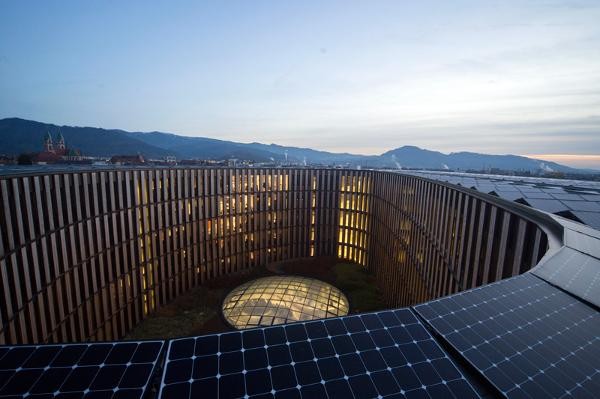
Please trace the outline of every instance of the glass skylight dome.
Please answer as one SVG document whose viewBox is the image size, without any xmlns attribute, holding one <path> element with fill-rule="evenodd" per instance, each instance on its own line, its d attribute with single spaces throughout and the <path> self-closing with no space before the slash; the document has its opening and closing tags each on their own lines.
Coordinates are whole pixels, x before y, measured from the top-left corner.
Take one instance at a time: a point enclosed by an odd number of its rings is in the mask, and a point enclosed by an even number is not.
<svg viewBox="0 0 600 399">
<path fill-rule="evenodd" d="M 349 310 L 349 305 L 346 297 L 340 290 L 329 284 L 315 279 L 296 276 L 271 276 L 257 279 L 238 286 L 228 294 L 223 303 L 223 314 L 227 322 L 237 329 L 244 329 L 259 326 L 264 326 L 347 315 Z"/>
</svg>

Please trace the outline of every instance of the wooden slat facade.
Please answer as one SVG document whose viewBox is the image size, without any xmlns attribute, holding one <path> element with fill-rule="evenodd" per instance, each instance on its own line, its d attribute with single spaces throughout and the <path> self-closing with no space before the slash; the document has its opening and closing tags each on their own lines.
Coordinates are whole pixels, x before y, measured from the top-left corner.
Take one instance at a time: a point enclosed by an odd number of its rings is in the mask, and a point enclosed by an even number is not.
<svg viewBox="0 0 600 399">
<path fill-rule="evenodd" d="M 525 272 L 537 264 L 544 254 L 548 246 L 546 234 L 535 223 L 477 196 L 470 195 L 466 190 L 455 189 L 448 185 L 412 176 L 395 173 L 373 172 L 373 189 L 370 194 L 372 226 L 367 231 L 371 241 L 367 247 L 369 257 L 366 263 L 375 274 L 389 306 L 407 306 L 426 301 Z"/>
<path fill-rule="evenodd" d="M 421 178 L 396 173 L 331 169 L 308 169 L 159 168 L 153 169 L 90 171 L 0 178 L 0 344 L 120 339 L 148 314 L 185 292 L 211 279 L 277 261 L 308 256 L 336 256 L 366 266 L 374 273 L 389 306 L 409 305 L 524 272 L 536 264 L 547 248 L 546 234 L 535 224 L 496 205 L 459 190 Z"/>
</svg>

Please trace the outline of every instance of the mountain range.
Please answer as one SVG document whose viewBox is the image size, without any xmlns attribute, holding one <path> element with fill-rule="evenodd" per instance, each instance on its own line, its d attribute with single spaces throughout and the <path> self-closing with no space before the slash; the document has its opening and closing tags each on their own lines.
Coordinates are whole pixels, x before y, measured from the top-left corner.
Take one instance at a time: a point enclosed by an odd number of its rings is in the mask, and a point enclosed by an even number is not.
<svg viewBox="0 0 600 399">
<path fill-rule="evenodd" d="M 373 167 L 438 169 L 457 170 L 482 170 L 495 168 L 505 170 L 540 172 L 586 173 L 590 171 L 568 167 L 552 162 L 513 155 L 492 155 L 467 152 L 459 152 L 447 154 L 411 146 L 403 146 L 378 155 L 361 155 L 346 153 L 335 153 L 305 148 L 256 143 L 241 143 L 203 137 L 190 137 L 161 132 L 128 132 L 123 130 L 88 127 L 61 126 L 17 118 L 0 119 L 0 155 L 16 155 L 24 153 L 41 151 L 44 137 L 48 132 L 55 138 L 59 132 L 63 135 L 68 147 L 80 149 L 83 155 L 101 157 L 139 153 L 150 159 L 159 159 L 168 156 L 174 156 L 179 159 L 228 159 L 251 160 L 257 162 L 281 162 L 286 160 L 296 163 Z"/>
</svg>

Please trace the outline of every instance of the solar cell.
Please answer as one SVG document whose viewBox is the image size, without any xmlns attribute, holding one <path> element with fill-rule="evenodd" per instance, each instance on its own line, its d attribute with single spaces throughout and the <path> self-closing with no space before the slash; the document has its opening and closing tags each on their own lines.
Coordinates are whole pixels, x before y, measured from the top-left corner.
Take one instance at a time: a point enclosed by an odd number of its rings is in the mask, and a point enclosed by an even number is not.
<svg viewBox="0 0 600 399">
<path fill-rule="evenodd" d="M 416 311 L 467 360 L 507 397 L 564 397 L 568 396 L 593 397 L 600 390 L 600 314 L 594 309 L 531 274 L 526 274 L 430 302 L 415 307 Z"/>
<path fill-rule="evenodd" d="M 0 397 L 79 397 L 126 398 L 141 398 L 145 393 L 163 347 L 164 341 L 148 341 L 132 342 L 126 342 L 55 345 L 0 347 Z"/>
<path fill-rule="evenodd" d="M 178 339 L 170 342 L 160 390 L 160 398 L 189 398 L 198 396 L 227 398 L 246 397 L 344 398 L 383 397 L 409 397 L 442 395 L 459 398 L 478 397 L 472 386 L 436 342 L 410 309 L 399 310 L 359 315 L 205 336 Z"/>
</svg>

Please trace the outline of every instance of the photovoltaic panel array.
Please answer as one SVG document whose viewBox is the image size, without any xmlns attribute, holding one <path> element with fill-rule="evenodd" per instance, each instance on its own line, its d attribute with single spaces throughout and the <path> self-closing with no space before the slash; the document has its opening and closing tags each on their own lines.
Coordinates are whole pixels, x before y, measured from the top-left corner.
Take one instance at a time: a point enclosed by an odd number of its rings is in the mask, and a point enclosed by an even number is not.
<svg viewBox="0 0 600 399">
<path fill-rule="evenodd" d="M 485 193 L 493 194 L 507 200 L 521 203 L 546 212 L 558 214 L 588 225 L 600 230 L 600 182 L 532 177 L 506 176 L 451 172 L 409 171 L 410 174 L 459 185 Z"/>
<path fill-rule="evenodd" d="M 594 398 L 600 391 L 600 312 L 531 274 L 525 274 L 479 288 L 419 305 L 414 308 L 426 321 L 501 392 L 510 398 L 569 397 Z"/>
<path fill-rule="evenodd" d="M 128 342 L 30 346 L 0 347 L 0 398 L 13 398 L 17 397 L 44 398 L 142 398 L 147 389 L 155 367 L 160 357 L 164 345 L 164 341 L 143 341 L 139 342 L 127 341 Z"/>
<path fill-rule="evenodd" d="M 169 344 L 160 393 L 161 399 L 206 397 L 233 398 L 393 398 L 423 398 L 432 397 L 463 398 L 478 397 L 471 385 L 433 338 L 410 309 L 396 310 L 234 332 L 173 340 Z"/>
</svg>

